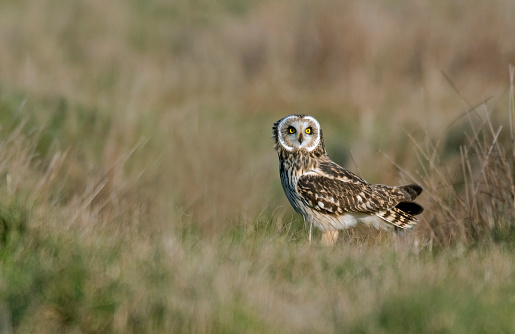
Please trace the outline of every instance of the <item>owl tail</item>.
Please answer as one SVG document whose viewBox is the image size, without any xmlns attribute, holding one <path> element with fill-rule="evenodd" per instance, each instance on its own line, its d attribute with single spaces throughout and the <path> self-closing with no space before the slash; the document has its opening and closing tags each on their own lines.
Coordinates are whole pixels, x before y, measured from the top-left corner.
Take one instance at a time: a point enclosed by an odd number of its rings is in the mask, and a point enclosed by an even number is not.
<svg viewBox="0 0 515 334">
<path fill-rule="evenodd" d="M 422 187 L 416 184 L 409 184 L 411 185 L 407 185 L 396 187 L 402 190 L 405 194 L 406 198 L 406 200 L 411 201 L 413 201 L 422 193 L 423 189 Z"/>
<path fill-rule="evenodd" d="M 397 210 L 398 209 L 399 209 L 405 213 L 414 216 L 421 214 L 424 210 L 422 206 L 417 203 L 413 202 L 401 202 L 396 205 Z"/>
<path fill-rule="evenodd" d="M 413 228 L 413 225 L 417 223 L 418 219 L 414 215 L 404 211 L 397 207 L 387 210 L 381 211 L 376 213 L 376 216 L 380 217 L 383 220 L 397 228 L 405 230 Z M 406 204 L 413 204 L 417 206 L 422 210 L 423 210 L 421 206 L 415 203 L 410 202 L 406 202 Z"/>
<path fill-rule="evenodd" d="M 397 187 L 399 189 L 404 193 L 404 199 L 393 208 L 376 213 L 376 215 L 388 223 L 399 229 L 411 229 L 419 220 L 414 216 L 421 214 L 424 210 L 422 206 L 417 203 L 413 202 L 422 192 L 423 188 L 415 184 L 408 185 Z"/>
</svg>

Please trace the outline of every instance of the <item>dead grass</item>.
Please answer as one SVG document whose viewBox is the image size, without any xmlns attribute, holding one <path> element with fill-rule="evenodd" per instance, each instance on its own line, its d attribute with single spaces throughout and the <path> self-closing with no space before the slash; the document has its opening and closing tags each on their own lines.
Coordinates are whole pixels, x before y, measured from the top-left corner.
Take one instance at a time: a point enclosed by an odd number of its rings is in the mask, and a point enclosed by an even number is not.
<svg viewBox="0 0 515 334">
<path fill-rule="evenodd" d="M 514 176 L 514 154 L 513 127 L 511 123 L 514 114 L 513 103 L 513 78 L 514 68 L 510 65 L 509 70 L 511 81 L 509 90 L 507 107 L 501 106 L 490 107 L 485 103 L 473 106 L 462 96 L 465 107 L 463 115 L 446 129 L 449 140 L 453 139 L 450 135 L 452 130 L 462 123 L 463 132 L 457 143 L 451 144 L 459 149 L 460 156 L 452 158 L 445 151 L 448 144 L 441 139 L 434 140 L 427 135 L 423 142 L 419 142 L 410 134 L 412 141 L 417 147 L 417 154 L 421 169 L 418 175 L 405 171 L 409 178 L 423 185 L 429 201 L 425 224 L 418 230 L 440 246 L 447 246 L 456 242 L 476 243 L 483 241 L 497 241 L 513 243 L 515 227 L 513 223 Z M 501 119 L 506 120 L 506 116 L 511 121 L 499 123 L 493 119 L 498 119 L 500 112 L 507 112 Z"/>
<path fill-rule="evenodd" d="M 511 1 L 434 3 L 425 0 L 412 3 L 368 1 L 263 1 L 250 2 L 76 1 L 71 3 L 30 1 L 4 2 L 0 14 L 0 219 L 0 332 L 169 332 L 222 333 L 443 332 L 510 332 L 515 328 L 512 318 L 514 286 L 513 249 L 514 241 L 514 107 L 513 68 L 515 47 L 508 37 L 515 27 L 508 14 L 515 10 Z M 292 212 L 281 190 L 271 135 L 272 122 L 289 113 L 309 113 L 323 124 L 329 153 L 337 161 L 375 183 L 419 182 L 426 188 L 421 200 L 426 210 L 416 231 L 401 238 L 367 229 L 347 230 L 334 250 L 308 243 L 299 217 Z"/>
</svg>

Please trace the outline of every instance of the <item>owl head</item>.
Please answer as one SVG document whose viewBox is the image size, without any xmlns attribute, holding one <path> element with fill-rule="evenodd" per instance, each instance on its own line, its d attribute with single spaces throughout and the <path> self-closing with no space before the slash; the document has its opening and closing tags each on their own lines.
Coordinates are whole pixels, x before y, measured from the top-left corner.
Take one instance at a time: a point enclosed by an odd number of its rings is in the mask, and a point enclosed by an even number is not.
<svg viewBox="0 0 515 334">
<path fill-rule="evenodd" d="M 313 117 L 306 115 L 289 115 L 274 123 L 273 130 L 273 136 L 275 140 L 275 148 L 278 153 L 285 152 L 291 153 L 302 152 L 311 152 L 320 155 L 326 154 L 323 139 L 322 130 L 318 121 Z"/>
</svg>

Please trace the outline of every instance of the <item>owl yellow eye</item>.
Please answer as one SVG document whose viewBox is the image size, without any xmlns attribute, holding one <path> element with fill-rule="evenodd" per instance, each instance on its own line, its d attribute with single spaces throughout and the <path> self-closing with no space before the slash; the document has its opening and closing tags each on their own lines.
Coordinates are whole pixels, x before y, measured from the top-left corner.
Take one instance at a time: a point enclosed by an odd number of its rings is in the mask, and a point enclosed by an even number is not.
<svg viewBox="0 0 515 334">
<path fill-rule="evenodd" d="M 312 130 L 311 128 L 307 128 L 305 131 L 306 134 L 311 134 Z"/>
<path fill-rule="evenodd" d="M 294 127 L 289 127 L 289 129 L 288 129 L 290 134 L 294 134 L 296 131 Z"/>
</svg>

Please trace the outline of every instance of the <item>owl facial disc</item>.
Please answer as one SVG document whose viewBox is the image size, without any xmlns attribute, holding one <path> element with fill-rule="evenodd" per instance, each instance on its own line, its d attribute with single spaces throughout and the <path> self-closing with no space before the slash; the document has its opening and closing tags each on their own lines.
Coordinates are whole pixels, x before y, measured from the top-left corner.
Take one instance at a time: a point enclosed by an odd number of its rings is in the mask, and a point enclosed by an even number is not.
<svg viewBox="0 0 515 334">
<path fill-rule="evenodd" d="M 290 115 L 281 120 L 278 126 L 278 139 L 282 147 L 286 150 L 290 152 L 296 149 L 303 149 L 310 152 L 317 148 L 320 143 L 320 125 L 317 120 L 310 116 Z M 292 146 L 291 144 L 287 143 L 284 137 L 286 135 L 292 135 L 299 136 L 298 142 L 299 146 Z M 284 128 L 291 119 L 296 119 L 288 126 L 288 132 L 284 133 Z M 313 140 L 308 140 L 308 136 L 313 138 Z M 309 132 L 304 132 L 308 129 L 309 127 Z M 289 129 L 292 129 L 292 133 Z"/>
</svg>

